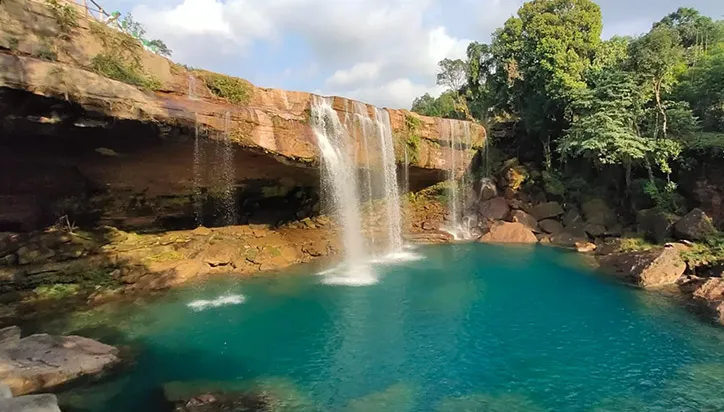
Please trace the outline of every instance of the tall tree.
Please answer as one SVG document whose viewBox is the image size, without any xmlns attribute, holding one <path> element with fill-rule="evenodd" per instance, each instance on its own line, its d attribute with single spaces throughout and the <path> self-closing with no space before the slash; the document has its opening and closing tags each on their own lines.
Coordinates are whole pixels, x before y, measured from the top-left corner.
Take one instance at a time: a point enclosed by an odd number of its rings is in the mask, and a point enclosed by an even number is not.
<svg viewBox="0 0 724 412">
<path fill-rule="evenodd" d="M 684 70 L 683 49 L 680 43 L 680 39 L 677 31 L 664 25 L 658 25 L 645 35 L 632 42 L 629 51 L 633 70 L 638 73 L 649 83 L 655 99 L 657 114 L 654 131 L 654 137 L 658 136 L 659 129 L 663 138 L 667 138 L 667 116 L 665 106 L 662 97 L 662 92 L 668 90 L 676 80 L 676 73 Z"/>
<path fill-rule="evenodd" d="M 584 74 L 590 66 L 600 41 L 602 26 L 600 8 L 590 0 L 535 0 L 525 4 L 519 9 L 517 17 L 510 18 L 501 30 L 496 32 L 491 47 L 495 62 L 495 76 L 491 77 L 491 92 L 498 107 L 512 112 L 520 117 L 528 134 L 537 137 L 542 146 L 546 170 L 552 168 L 552 140 L 561 134 L 569 122 L 569 106 L 577 91 L 585 87 Z"/>
<path fill-rule="evenodd" d="M 457 93 L 466 84 L 467 78 L 466 70 L 467 68 L 465 62 L 460 59 L 452 59 L 446 58 L 438 63 L 440 70 L 437 76 L 437 84 L 445 87 L 456 92 Z"/>
</svg>

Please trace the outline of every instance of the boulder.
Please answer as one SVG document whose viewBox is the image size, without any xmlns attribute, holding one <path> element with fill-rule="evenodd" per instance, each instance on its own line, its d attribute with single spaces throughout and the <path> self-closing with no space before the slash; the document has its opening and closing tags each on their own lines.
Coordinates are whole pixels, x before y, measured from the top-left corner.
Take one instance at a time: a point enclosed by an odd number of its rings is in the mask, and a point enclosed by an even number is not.
<svg viewBox="0 0 724 412">
<path fill-rule="evenodd" d="M 676 243 L 664 247 L 641 252 L 635 252 L 617 253 L 599 258 L 602 267 L 609 269 L 624 280 L 635 285 L 643 287 L 655 287 L 673 284 L 683 275 L 686 269 L 686 264 L 679 253 L 686 249 L 685 245 Z"/>
<path fill-rule="evenodd" d="M 551 243 L 557 246 L 569 248 L 576 248 L 576 245 L 582 243 L 587 243 L 589 239 L 585 236 L 577 236 L 576 234 L 570 233 L 567 229 L 563 229 L 565 230 L 551 237 Z"/>
<path fill-rule="evenodd" d="M 569 209 L 564 215 L 562 219 L 563 224 L 567 227 L 577 225 L 583 225 L 584 221 L 582 216 L 580 214 L 577 209 Z"/>
<path fill-rule="evenodd" d="M 117 348 L 89 339 L 78 336 L 53 336 L 45 334 L 37 334 L 20 339 L 16 346 L 4 347 L 0 348 L 0 383 L 7 385 L 15 396 L 49 389 L 74 380 L 83 376 L 92 376 L 100 373 L 120 362 Z"/>
<path fill-rule="evenodd" d="M 716 230 L 711 220 L 704 211 L 698 208 L 695 208 L 678 221 L 674 226 L 674 230 L 677 238 L 694 241 L 703 240 L 715 233 Z"/>
<path fill-rule="evenodd" d="M 663 244 L 672 236 L 674 224 L 681 218 L 674 214 L 662 211 L 657 208 L 640 210 L 637 214 L 637 224 L 640 232 L 644 233 L 646 237 L 658 243 Z"/>
<path fill-rule="evenodd" d="M 36 395 L 30 395 L 13 398 L 0 399 L 0 412 L 61 412 L 56 396 L 52 394 L 40 394 Z"/>
<path fill-rule="evenodd" d="M 724 278 L 709 278 L 693 292 L 693 296 L 694 302 L 711 314 L 713 315 L 715 320 L 723 325 L 724 325 Z"/>
<path fill-rule="evenodd" d="M 0 401 L 4 399 L 13 398 L 12 393 L 10 389 L 7 385 L 0 383 Z"/>
<path fill-rule="evenodd" d="M 531 215 L 521 210 L 513 210 L 510 215 L 510 221 L 516 223 L 520 223 L 527 227 L 530 231 L 537 232 L 539 231 L 538 223 L 536 219 Z"/>
<path fill-rule="evenodd" d="M 539 222 L 540 228 L 547 233 L 555 235 L 563 231 L 563 225 L 559 221 L 552 219 L 544 219 Z"/>
<path fill-rule="evenodd" d="M 11 326 L 0 329 L 0 348 L 4 348 L 15 347 L 19 341 L 21 337 L 21 329 L 17 326 Z"/>
<path fill-rule="evenodd" d="M 583 203 L 581 206 L 586 222 L 606 226 L 612 226 L 618 222 L 615 214 L 613 211 L 603 199 L 598 198 L 594 198 Z"/>
<path fill-rule="evenodd" d="M 575 245 L 576 250 L 581 253 L 589 253 L 595 251 L 597 247 L 596 244 L 589 242 L 576 242 Z"/>
<path fill-rule="evenodd" d="M 493 220 L 501 220 L 505 219 L 508 214 L 510 210 L 507 202 L 505 198 L 501 197 L 497 197 L 481 203 L 479 207 L 479 214 L 482 219 Z"/>
<path fill-rule="evenodd" d="M 480 242 L 487 243 L 537 243 L 538 240 L 532 231 L 524 225 L 520 223 L 500 222 L 491 227 L 490 231 L 481 237 Z"/>
<path fill-rule="evenodd" d="M 479 197 L 481 201 L 485 201 L 489 200 L 498 196 L 497 188 L 493 180 L 488 178 L 481 179 L 480 197 Z"/>
<path fill-rule="evenodd" d="M 598 237 L 603 236 L 606 232 L 606 227 L 603 225 L 595 223 L 588 222 L 588 223 L 584 225 L 583 229 L 586 233 L 592 237 Z"/>
<path fill-rule="evenodd" d="M 554 201 L 542 203 L 537 205 L 532 208 L 531 213 L 538 221 L 542 220 L 556 217 L 564 214 L 564 211 L 559 203 Z"/>
</svg>

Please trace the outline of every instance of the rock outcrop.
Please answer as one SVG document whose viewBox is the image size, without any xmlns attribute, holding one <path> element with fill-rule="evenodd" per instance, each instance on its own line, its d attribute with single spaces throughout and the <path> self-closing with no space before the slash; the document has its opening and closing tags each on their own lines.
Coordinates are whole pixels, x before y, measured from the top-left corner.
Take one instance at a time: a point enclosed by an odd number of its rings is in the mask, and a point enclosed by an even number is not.
<svg viewBox="0 0 724 412">
<path fill-rule="evenodd" d="M 704 283 L 695 290 L 692 295 L 694 303 L 696 304 L 706 312 L 711 315 L 714 320 L 723 325 L 724 325 L 724 277 L 708 278 Z"/>
<path fill-rule="evenodd" d="M 56 396 L 52 394 L 42 394 L 13 397 L 11 390 L 8 386 L 0 383 L 0 412 L 60 412 Z"/>
<path fill-rule="evenodd" d="M 65 214 L 80 225 L 110 225 L 128 229 L 175 229 L 195 227 L 199 219 L 213 226 L 225 224 L 220 216 L 221 193 L 233 192 L 239 223 L 274 223 L 301 219 L 319 214 L 319 156 L 312 124 L 312 107 L 323 98 L 307 93 L 258 88 L 247 81 L 201 70 L 191 70 L 145 50 L 135 39 L 89 18 L 73 2 L 60 2 L 58 7 L 71 9 L 72 23 L 59 18 L 55 5 L 39 0 L 5 0 L 0 3 L 0 116 L 3 122 L 0 137 L 0 230 L 25 231 L 46 227 Z M 469 122 L 420 116 L 405 110 L 387 110 L 397 159 L 400 164 L 408 153 L 410 187 L 416 190 L 443 180 L 454 150 L 461 173 L 485 139 L 484 127 Z M 340 97 L 326 98 L 354 143 L 360 166 L 368 164 L 367 154 L 381 151 L 376 131 L 366 137 L 355 115 L 374 116 L 375 107 Z M 134 75 L 119 81 L 100 64 L 110 59 L 113 64 L 128 65 Z"/>
<path fill-rule="evenodd" d="M 674 284 L 679 280 L 686 270 L 686 264 L 680 256 L 680 251 L 687 249 L 685 245 L 674 243 L 662 248 L 656 248 L 648 251 L 638 252 L 615 253 L 598 258 L 603 268 L 608 269 L 628 283 L 643 287 L 657 287 Z"/>
<path fill-rule="evenodd" d="M 507 243 L 528 244 L 537 243 L 538 240 L 531 230 L 521 223 L 499 222 L 491 227 L 489 232 L 485 234 L 480 238 L 480 242 L 487 243 Z"/>
<path fill-rule="evenodd" d="M 677 237 L 680 239 L 695 241 L 704 240 L 715 233 L 716 230 L 711 220 L 702 209 L 695 208 L 678 221 L 674 226 L 674 230 Z"/>
<path fill-rule="evenodd" d="M 7 341 L 0 348 L 0 383 L 7 385 L 15 396 L 46 390 L 69 382 L 80 377 L 96 375 L 106 370 L 119 362 L 118 352 L 116 348 L 79 336 L 53 336 L 45 334 L 37 334 L 13 341 Z"/>
</svg>

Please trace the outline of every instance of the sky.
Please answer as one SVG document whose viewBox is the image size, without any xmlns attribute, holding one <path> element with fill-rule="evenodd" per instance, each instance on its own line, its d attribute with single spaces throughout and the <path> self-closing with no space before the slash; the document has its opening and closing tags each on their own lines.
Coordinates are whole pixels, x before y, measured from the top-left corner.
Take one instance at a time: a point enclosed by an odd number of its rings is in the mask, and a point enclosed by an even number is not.
<svg viewBox="0 0 724 412">
<path fill-rule="evenodd" d="M 247 79 L 258 86 L 342 96 L 389 108 L 409 108 L 414 98 L 427 93 L 437 96 L 443 90 L 436 84 L 437 62 L 445 58 L 464 58 L 467 45 L 472 41 L 488 42 L 492 32 L 514 14 L 522 4 L 523 0 L 100 0 L 105 9 L 132 13 L 135 19 L 145 25 L 148 39 L 159 38 L 173 51 L 172 59 L 177 62 Z M 724 19 L 724 0 L 599 0 L 604 24 L 603 38 L 615 35 L 635 35 L 647 32 L 653 23 L 681 6 L 692 7 L 713 18 Z"/>
</svg>

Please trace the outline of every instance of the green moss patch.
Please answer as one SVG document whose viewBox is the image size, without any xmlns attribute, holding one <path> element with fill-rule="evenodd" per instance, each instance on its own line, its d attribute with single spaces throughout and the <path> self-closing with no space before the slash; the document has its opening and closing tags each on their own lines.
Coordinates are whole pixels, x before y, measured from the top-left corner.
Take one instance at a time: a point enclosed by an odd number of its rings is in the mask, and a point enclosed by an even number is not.
<svg viewBox="0 0 724 412">
<path fill-rule="evenodd" d="M 203 71 L 199 73 L 208 88 L 215 96 L 225 99 L 231 103 L 238 104 L 245 104 L 249 102 L 252 92 L 252 85 L 247 81 L 242 79 L 214 73 Z"/>
</svg>

